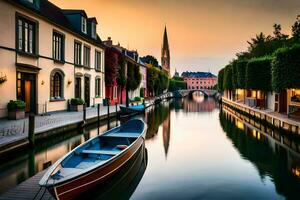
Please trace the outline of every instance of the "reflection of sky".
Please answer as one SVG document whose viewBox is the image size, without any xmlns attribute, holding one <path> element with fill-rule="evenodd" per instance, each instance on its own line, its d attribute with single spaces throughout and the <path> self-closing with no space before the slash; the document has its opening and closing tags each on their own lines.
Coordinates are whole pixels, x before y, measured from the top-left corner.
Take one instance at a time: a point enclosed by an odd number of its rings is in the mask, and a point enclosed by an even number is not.
<svg viewBox="0 0 300 200">
<path fill-rule="evenodd" d="M 164 150 L 162 130 L 162 126 L 160 126 L 157 136 L 146 142 L 146 146 L 148 150 L 148 165 L 144 176 L 138 187 L 132 197 L 132 199 L 168 199 L 172 197 L 172 199 L 227 198 L 247 198 L 274 199 L 279 197 L 276 193 L 274 186 L 270 178 L 261 179 L 256 169 L 251 162 L 243 159 L 226 136 L 220 126 L 218 118 L 219 111 L 216 110 L 211 113 L 202 114 L 192 113 L 188 115 L 171 111 L 171 135 L 167 159 L 164 154 Z"/>
</svg>

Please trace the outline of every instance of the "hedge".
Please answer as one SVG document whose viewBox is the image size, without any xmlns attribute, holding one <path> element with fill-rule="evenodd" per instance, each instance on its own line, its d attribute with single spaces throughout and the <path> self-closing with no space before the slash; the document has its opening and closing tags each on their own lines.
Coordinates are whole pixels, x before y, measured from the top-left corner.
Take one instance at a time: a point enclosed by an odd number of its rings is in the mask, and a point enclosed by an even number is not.
<svg viewBox="0 0 300 200">
<path fill-rule="evenodd" d="M 248 62 L 247 60 L 238 60 L 235 64 L 235 65 L 237 69 L 237 88 L 241 89 L 245 89 L 246 87 L 245 81 L 246 69 Z"/>
<path fill-rule="evenodd" d="M 187 86 L 186 82 L 182 81 L 178 81 L 178 80 L 171 79 L 169 83 L 169 91 L 173 92 L 173 91 L 185 89 L 187 88 Z"/>
<path fill-rule="evenodd" d="M 266 91 L 270 91 L 272 90 L 271 81 L 272 81 L 271 72 L 272 57 L 262 57 L 258 58 L 254 58 L 249 61 L 246 68 L 246 75 L 245 80 L 247 90 L 248 89 L 261 90 Z"/>
<path fill-rule="evenodd" d="M 220 70 L 218 74 L 218 82 L 217 86 L 218 84 L 218 89 L 219 91 L 223 91 L 224 90 L 223 86 L 224 78 L 224 74 L 225 68 L 224 68 Z"/>
<path fill-rule="evenodd" d="M 279 92 L 286 89 L 291 88 L 300 88 L 300 45 L 294 45 L 294 46 L 287 48 L 282 48 L 276 51 L 275 55 L 275 59 L 273 63 L 272 70 L 272 86 L 274 91 Z"/>
<path fill-rule="evenodd" d="M 232 80 L 232 65 L 227 65 L 225 68 L 224 74 L 223 85 L 223 89 L 233 90 L 231 89 L 233 89 Z"/>
<path fill-rule="evenodd" d="M 80 98 L 73 98 L 70 100 L 70 104 L 75 106 L 78 105 L 83 105 L 84 104 L 84 100 Z"/>
</svg>

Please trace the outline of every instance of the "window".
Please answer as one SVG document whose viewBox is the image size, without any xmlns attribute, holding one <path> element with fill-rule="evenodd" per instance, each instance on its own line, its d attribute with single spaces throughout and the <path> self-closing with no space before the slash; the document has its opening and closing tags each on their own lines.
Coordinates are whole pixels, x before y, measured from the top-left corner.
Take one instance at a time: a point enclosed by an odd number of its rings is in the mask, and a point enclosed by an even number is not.
<svg viewBox="0 0 300 200">
<path fill-rule="evenodd" d="M 21 17 L 18 17 L 17 22 L 17 49 L 20 51 L 32 54 L 35 54 L 36 52 L 36 23 L 30 21 Z"/>
<path fill-rule="evenodd" d="M 81 78 L 80 77 L 76 77 L 75 82 L 75 98 L 81 98 Z"/>
<path fill-rule="evenodd" d="M 77 65 L 81 65 L 81 43 L 75 41 L 74 46 L 74 63 Z"/>
<path fill-rule="evenodd" d="M 53 32 L 53 59 L 61 61 L 64 61 L 64 36 L 56 32 Z"/>
<path fill-rule="evenodd" d="M 96 24 L 95 23 L 91 23 L 91 34 L 92 38 L 96 39 L 97 38 L 96 31 Z"/>
<path fill-rule="evenodd" d="M 53 100 L 59 99 L 63 99 L 63 91 L 64 79 L 64 75 L 62 71 L 58 70 L 53 70 L 55 71 L 52 71 L 51 75 L 50 92 L 50 98 Z"/>
<path fill-rule="evenodd" d="M 95 51 L 95 69 L 100 70 L 101 70 L 101 52 Z"/>
<path fill-rule="evenodd" d="M 113 89 L 113 98 L 116 99 L 117 97 L 117 86 L 114 86 Z"/>
<path fill-rule="evenodd" d="M 81 29 L 83 33 L 87 33 L 87 19 L 83 17 L 81 17 Z"/>
<path fill-rule="evenodd" d="M 97 97 L 101 97 L 102 96 L 101 93 L 101 78 L 96 78 L 95 83 L 95 96 Z"/>
<path fill-rule="evenodd" d="M 90 48 L 86 46 L 84 46 L 83 57 L 83 65 L 87 67 L 90 67 Z"/>
</svg>

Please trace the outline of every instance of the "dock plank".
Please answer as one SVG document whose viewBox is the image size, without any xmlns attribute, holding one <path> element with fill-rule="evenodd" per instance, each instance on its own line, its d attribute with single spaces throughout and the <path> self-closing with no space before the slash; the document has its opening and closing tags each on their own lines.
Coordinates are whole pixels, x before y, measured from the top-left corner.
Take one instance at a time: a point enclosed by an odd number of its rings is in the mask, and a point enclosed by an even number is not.
<svg viewBox="0 0 300 200">
<path fill-rule="evenodd" d="M 45 169 L 44 171 L 37 173 L 37 174 L 18 185 L 16 187 L 9 190 L 1 196 L 0 195 L 0 200 L 31 200 L 35 199 L 48 200 L 54 200 L 54 199 L 48 191 L 44 188 L 40 188 L 40 187 L 38 183 L 46 171 Z"/>
</svg>

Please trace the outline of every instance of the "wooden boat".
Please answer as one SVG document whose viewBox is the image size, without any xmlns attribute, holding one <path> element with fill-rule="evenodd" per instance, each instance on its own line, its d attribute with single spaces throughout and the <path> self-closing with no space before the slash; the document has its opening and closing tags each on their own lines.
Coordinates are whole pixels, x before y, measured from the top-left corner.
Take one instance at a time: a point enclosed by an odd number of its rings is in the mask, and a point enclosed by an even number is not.
<svg viewBox="0 0 300 200">
<path fill-rule="evenodd" d="M 138 150 L 144 143 L 147 126 L 142 120 L 137 119 L 133 119 L 122 125 L 112 129 L 99 136 L 91 139 L 77 147 L 59 160 L 53 165 L 48 170 L 38 184 L 43 187 L 46 187 L 51 194 L 57 199 L 73 199 L 92 189 L 96 186 L 108 179 L 114 174 L 135 155 Z"/>
<path fill-rule="evenodd" d="M 136 105 L 127 107 L 122 105 L 118 106 L 120 107 L 121 113 L 123 115 L 127 115 L 139 113 L 143 112 L 145 110 L 145 106 L 142 104 L 140 105 Z"/>
<path fill-rule="evenodd" d="M 148 157 L 147 156 L 147 150 L 143 144 L 136 154 L 114 175 L 107 181 L 102 184 L 97 185 L 94 189 L 90 190 L 77 198 L 78 199 L 87 199 L 102 200 L 115 199 L 122 200 L 129 199 L 136 189 L 143 176 L 147 166 Z"/>
</svg>

